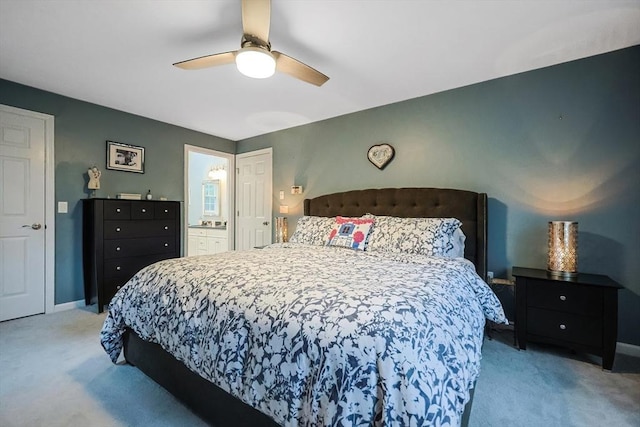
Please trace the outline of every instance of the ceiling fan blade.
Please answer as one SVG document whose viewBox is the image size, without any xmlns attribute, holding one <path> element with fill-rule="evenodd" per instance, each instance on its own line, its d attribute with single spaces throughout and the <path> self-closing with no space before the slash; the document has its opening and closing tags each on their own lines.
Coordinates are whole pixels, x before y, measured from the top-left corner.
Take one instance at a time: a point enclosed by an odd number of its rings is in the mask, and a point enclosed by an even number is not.
<svg viewBox="0 0 640 427">
<path fill-rule="evenodd" d="M 228 52 L 204 56 L 183 61 L 175 63 L 173 65 L 180 68 L 188 70 L 193 70 L 206 68 L 221 65 L 232 63 L 235 61 L 235 51 Z"/>
<path fill-rule="evenodd" d="M 257 38 L 266 43 L 269 43 L 270 18 L 271 4 L 270 0 L 242 0 L 242 13 L 243 31 L 244 33 Z"/>
<path fill-rule="evenodd" d="M 276 70 L 306 82 L 318 86 L 322 86 L 325 82 L 329 80 L 329 77 L 309 66 L 299 61 L 280 52 L 273 51 L 271 52 L 276 60 Z"/>
</svg>

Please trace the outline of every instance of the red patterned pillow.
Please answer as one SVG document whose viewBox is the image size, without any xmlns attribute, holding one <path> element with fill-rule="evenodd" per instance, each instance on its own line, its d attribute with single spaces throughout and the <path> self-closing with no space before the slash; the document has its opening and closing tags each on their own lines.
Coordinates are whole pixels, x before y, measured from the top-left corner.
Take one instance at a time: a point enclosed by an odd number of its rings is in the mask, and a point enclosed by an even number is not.
<svg viewBox="0 0 640 427">
<path fill-rule="evenodd" d="M 332 246 L 348 247 L 357 250 L 364 250 L 373 226 L 375 219 L 371 218 L 352 218 L 337 216 L 335 219 L 335 223 L 328 237 L 327 245 Z"/>
</svg>

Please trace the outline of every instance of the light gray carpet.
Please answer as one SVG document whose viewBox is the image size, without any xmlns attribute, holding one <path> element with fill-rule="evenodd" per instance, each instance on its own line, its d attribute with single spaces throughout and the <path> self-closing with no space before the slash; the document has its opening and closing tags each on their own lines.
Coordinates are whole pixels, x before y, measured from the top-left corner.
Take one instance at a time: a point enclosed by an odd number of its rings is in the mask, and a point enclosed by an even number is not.
<svg viewBox="0 0 640 427">
<path fill-rule="evenodd" d="M 105 316 L 79 309 L 48 315 L 36 316 L 0 323 L 0 426 L 205 426 L 203 422 L 137 369 L 126 365 L 113 365 L 100 346 L 98 334 Z M 640 426 L 640 360 L 618 355 L 612 372 L 603 371 L 598 365 L 599 359 L 570 353 L 556 348 L 531 345 L 527 351 L 519 351 L 512 347 L 512 333 L 505 331 L 494 334 L 495 340 L 485 341 L 482 371 L 473 403 L 470 426 Z"/>
</svg>

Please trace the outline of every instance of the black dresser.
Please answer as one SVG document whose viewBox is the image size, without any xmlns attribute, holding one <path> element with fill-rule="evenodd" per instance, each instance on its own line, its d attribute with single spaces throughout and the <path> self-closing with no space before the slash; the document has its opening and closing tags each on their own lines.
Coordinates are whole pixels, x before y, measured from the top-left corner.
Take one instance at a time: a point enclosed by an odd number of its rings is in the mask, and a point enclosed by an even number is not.
<svg viewBox="0 0 640 427">
<path fill-rule="evenodd" d="M 148 201 L 109 199 L 83 199 L 83 265 L 86 305 L 97 303 L 99 313 L 103 311 L 104 305 L 108 304 L 117 290 L 142 268 L 157 261 L 180 256 L 180 202 L 170 201 Z"/>
<path fill-rule="evenodd" d="M 622 286 L 605 275 L 583 274 L 567 278 L 554 276 L 543 270 L 518 267 L 513 267 L 512 273 L 516 280 L 516 329 L 519 348 L 525 350 L 528 341 L 542 342 L 563 346 L 601 356 L 604 369 L 611 370 L 614 360 L 616 347 L 618 319 L 617 315 L 618 299 L 617 292 Z"/>
</svg>

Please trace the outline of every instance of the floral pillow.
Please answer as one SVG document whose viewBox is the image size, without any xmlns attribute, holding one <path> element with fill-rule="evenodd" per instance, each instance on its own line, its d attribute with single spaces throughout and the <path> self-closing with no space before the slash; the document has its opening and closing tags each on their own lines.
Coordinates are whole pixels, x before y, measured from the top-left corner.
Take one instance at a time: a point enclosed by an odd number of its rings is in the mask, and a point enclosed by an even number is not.
<svg viewBox="0 0 640 427">
<path fill-rule="evenodd" d="M 304 216 L 298 219 L 294 233 L 289 239 L 289 242 L 316 245 L 325 245 L 327 237 L 335 222 L 335 218 L 331 217 L 308 216 Z"/>
<path fill-rule="evenodd" d="M 367 244 L 375 219 L 371 218 L 350 218 L 337 216 L 333 227 L 328 237 L 327 245 L 332 246 L 348 247 L 357 250 L 364 250 Z"/>
<path fill-rule="evenodd" d="M 400 252 L 432 256 L 453 257 L 460 256 L 460 249 L 464 255 L 464 235 L 460 229 L 462 223 L 456 218 L 404 218 L 385 216 L 369 216 L 375 218 L 375 226 L 368 243 L 367 250 L 374 251 L 400 253 Z"/>
</svg>

